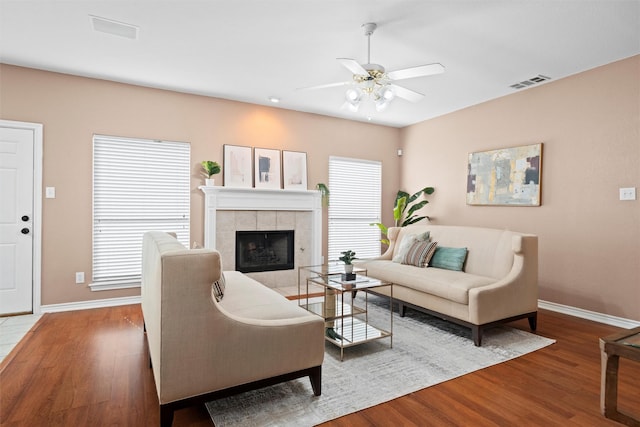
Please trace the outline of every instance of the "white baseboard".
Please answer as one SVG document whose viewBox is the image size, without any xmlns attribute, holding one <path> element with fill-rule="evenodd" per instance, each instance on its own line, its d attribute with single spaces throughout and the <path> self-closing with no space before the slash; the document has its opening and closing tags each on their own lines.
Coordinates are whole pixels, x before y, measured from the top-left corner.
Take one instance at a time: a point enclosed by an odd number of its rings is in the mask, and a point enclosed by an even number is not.
<svg viewBox="0 0 640 427">
<path fill-rule="evenodd" d="M 541 300 L 538 300 L 538 307 L 544 309 L 569 315 L 593 321 L 610 325 L 627 329 L 638 327 L 640 327 L 640 321 L 632 320 L 600 313 L 555 303 Z"/>
<path fill-rule="evenodd" d="M 117 306 L 135 304 L 141 304 L 141 296 L 132 296 L 130 297 L 125 297 L 104 299 L 74 302 L 57 304 L 43 305 L 39 308 L 41 313 L 49 313 L 98 308 L 112 307 Z"/>
<path fill-rule="evenodd" d="M 640 321 L 633 320 L 600 313 L 565 305 L 539 300 L 538 307 L 544 309 L 614 326 L 629 329 L 636 327 L 640 327 Z M 133 296 L 131 297 L 125 297 L 95 300 L 57 304 L 45 305 L 41 306 L 40 313 L 49 313 L 98 308 L 110 307 L 141 303 L 141 296 Z"/>
</svg>

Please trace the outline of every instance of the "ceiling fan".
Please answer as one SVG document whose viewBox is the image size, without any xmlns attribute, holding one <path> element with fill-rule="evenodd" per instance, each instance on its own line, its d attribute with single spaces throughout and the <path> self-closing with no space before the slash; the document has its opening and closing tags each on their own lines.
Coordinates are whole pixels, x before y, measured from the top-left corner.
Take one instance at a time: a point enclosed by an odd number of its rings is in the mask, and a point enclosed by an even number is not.
<svg viewBox="0 0 640 427">
<path fill-rule="evenodd" d="M 370 57 L 371 45 L 371 37 L 378 25 L 374 23 L 366 23 L 362 25 L 368 41 L 367 64 L 361 64 L 354 59 L 344 58 L 338 58 L 339 63 L 353 73 L 352 81 L 327 84 L 303 88 L 305 90 L 311 90 L 342 86 L 350 86 L 345 93 L 345 107 L 356 113 L 363 99 L 368 98 L 374 101 L 377 111 L 384 111 L 396 96 L 412 102 L 419 102 L 425 95 L 393 83 L 400 80 L 439 74 L 444 72 L 444 65 L 437 63 L 424 65 L 387 72 L 382 65 L 371 63 Z"/>
</svg>

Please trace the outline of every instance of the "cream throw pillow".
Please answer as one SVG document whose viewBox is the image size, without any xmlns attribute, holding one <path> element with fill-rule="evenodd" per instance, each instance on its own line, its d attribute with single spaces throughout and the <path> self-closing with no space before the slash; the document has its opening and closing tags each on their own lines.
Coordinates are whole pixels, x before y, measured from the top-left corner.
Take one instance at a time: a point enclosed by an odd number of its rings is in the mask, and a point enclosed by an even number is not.
<svg viewBox="0 0 640 427">
<path fill-rule="evenodd" d="M 401 263 L 405 257 L 407 253 L 414 243 L 420 241 L 426 241 L 430 240 L 430 233 L 431 232 L 427 231 L 419 234 L 405 235 L 402 239 L 395 254 L 391 260 L 396 263 Z"/>
</svg>

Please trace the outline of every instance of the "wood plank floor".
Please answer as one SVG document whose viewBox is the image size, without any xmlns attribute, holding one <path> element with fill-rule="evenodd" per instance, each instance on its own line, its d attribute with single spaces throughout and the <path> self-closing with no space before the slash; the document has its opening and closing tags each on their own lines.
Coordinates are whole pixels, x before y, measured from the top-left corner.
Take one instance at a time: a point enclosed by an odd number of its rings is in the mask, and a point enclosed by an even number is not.
<svg viewBox="0 0 640 427">
<path fill-rule="evenodd" d="M 0 365 L 0 426 L 155 426 L 159 424 L 158 402 L 153 379 L 148 363 L 140 305 L 46 314 L 29 334 Z M 519 358 L 419 391 L 384 404 L 325 423 L 322 427 L 363 426 L 620 426 L 599 414 L 600 362 L 598 338 L 617 332 L 617 328 L 543 310 L 539 315 L 538 334 L 558 340 L 556 344 Z M 620 409 L 640 415 L 640 364 L 621 359 Z M 192 407 L 176 412 L 174 426 L 213 426 L 204 407 Z M 526 320 L 511 325 L 528 331 Z"/>
</svg>

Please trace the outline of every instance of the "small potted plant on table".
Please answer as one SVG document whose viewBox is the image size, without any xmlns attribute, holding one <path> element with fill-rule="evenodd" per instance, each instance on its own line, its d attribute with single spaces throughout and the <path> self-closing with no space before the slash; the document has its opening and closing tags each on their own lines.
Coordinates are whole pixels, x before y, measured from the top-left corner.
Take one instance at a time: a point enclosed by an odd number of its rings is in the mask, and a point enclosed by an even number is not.
<svg viewBox="0 0 640 427">
<path fill-rule="evenodd" d="M 347 281 L 355 280 L 356 276 L 353 272 L 353 266 L 352 261 L 356 259 L 356 254 L 353 250 L 349 250 L 341 252 L 342 256 L 337 259 L 344 262 L 345 266 L 345 274 L 342 274 L 342 280 Z"/>
<path fill-rule="evenodd" d="M 205 184 L 207 186 L 214 186 L 215 180 L 216 179 L 210 178 L 214 175 L 220 173 L 221 169 L 219 164 L 216 162 L 206 160 L 208 161 L 202 161 L 201 164 L 203 169 L 203 173 L 206 175 Z"/>
</svg>

